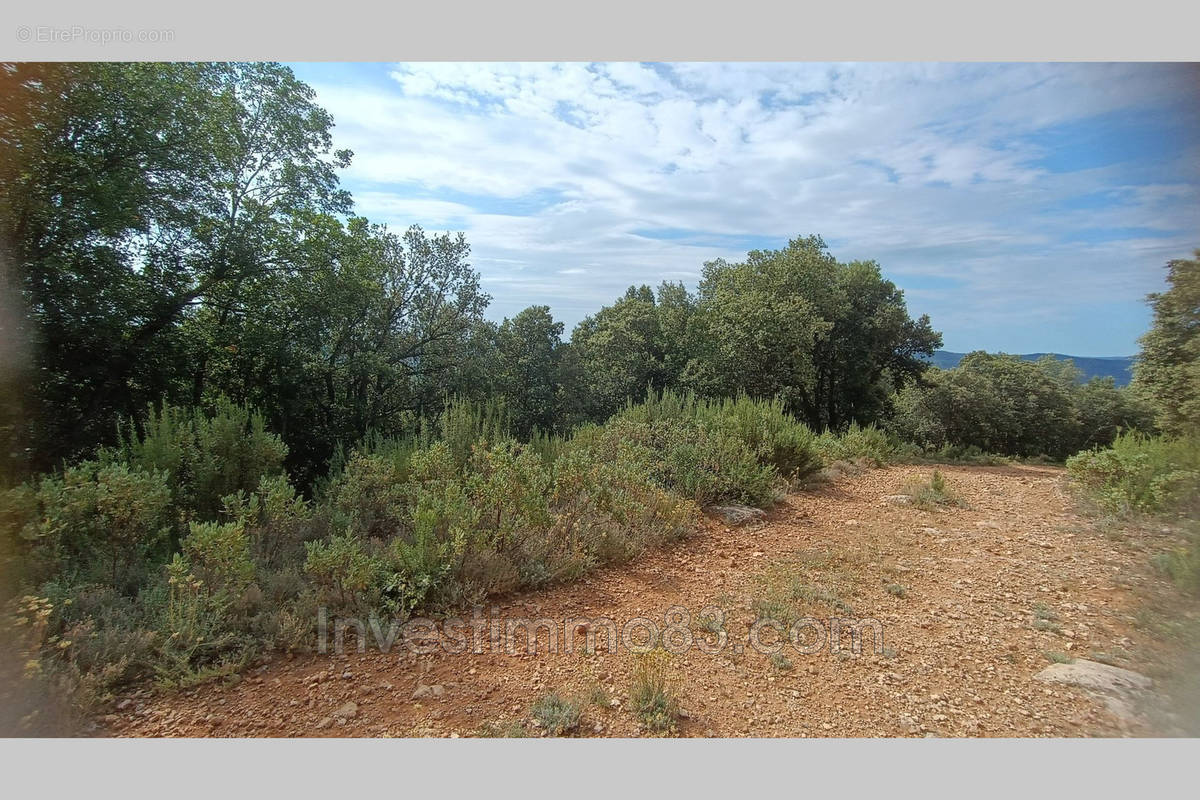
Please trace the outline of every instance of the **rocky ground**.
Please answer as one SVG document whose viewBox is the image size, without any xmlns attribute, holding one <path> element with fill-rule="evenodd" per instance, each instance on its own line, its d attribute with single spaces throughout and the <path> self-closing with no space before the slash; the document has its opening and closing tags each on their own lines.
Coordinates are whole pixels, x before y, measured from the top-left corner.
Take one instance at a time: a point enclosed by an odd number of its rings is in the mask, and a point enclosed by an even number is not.
<svg viewBox="0 0 1200 800">
<path fill-rule="evenodd" d="M 848 475 L 818 489 L 793 494 L 765 517 L 735 525 L 711 516 L 695 535 L 677 545 L 568 585 L 500 600 L 482 609 L 481 631 L 490 619 L 546 618 L 558 624 L 559 651 L 528 653 L 493 649 L 482 632 L 479 653 L 472 652 L 473 631 L 466 627 L 466 644 L 416 654 L 411 644 L 337 654 L 279 657 L 231 681 L 212 682 L 184 692 L 143 692 L 121 698 L 96 723 L 95 736 L 456 736 L 545 734 L 530 712 L 534 702 L 552 691 L 583 703 L 583 714 L 574 736 L 648 736 L 630 707 L 629 690 L 637 657 L 619 639 L 616 653 L 602 643 L 589 650 L 579 637 L 568 653 L 562 639 L 567 620 L 611 618 L 619 630 L 635 617 L 675 626 L 667 672 L 683 709 L 675 735 L 733 737 L 989 736 L 996 737 L 1151 735 L 1180 732 L 1147 708 L 1170 706 L 1153 688 L 1172 646 L 1139 620 L 1148 596 L 1162 603 L 1183 603 L 1150 567 L 1150 555 L 1169 545 L 1172 530 L 1130 531 L 1103 525 L 1077 507 L 1061 469 L 1035 466 L 940 466 L 950 491 L 963 503 L 924 510 L 895 500 L 908 480 L 928 477 L 933 467 L 900 466 Z M 750 626 L 761 616 L 878 620 L 884 644 L 877 652 L 867 636 L 859 653 L 851 652 L 851 638 L 806 656 L 785 641 L 779 658 L 749 646 Z M 701 608 L 721 608 L 723 626 L 701 619 Z M 758 628 L 764 651 L 777 642 L 773 629 Z M 1105 664 L 1133 671 L 1134 679 L 1110 671 Z M 800 638 L 806 646 L 816 638 L 811 626 Z M 694 646 L 683 650 L 686 629 Z"/>
</svg>

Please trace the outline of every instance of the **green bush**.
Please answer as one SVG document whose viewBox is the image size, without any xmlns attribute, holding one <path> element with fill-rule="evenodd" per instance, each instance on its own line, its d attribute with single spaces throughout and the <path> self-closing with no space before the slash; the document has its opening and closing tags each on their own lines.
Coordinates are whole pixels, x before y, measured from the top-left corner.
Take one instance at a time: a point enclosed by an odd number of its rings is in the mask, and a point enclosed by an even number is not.
<svg viewBox="0 0 1200 800">
<path fill-rule="evenodd" d="M 1070 363 L 1047 356 L 1037 361 L 1026 361 L 1017 356 L 978 351 L 966 355 L 955 369 L 928 369 L 920 383 L 907 386 L 895 397 L 893 414 L 887 428 L 904 441 L 913 443 L 927 451 L 975 447 L 987 453 L 1025 458 L 1043 456 L 1059 461 L 1087 447 L 1109 444 L 1120 430 L 1149 429 L 1152 421 L 1149 407 L 1127 388 L 1118 389 L 1111 378 L 1096 378 L 1083 383 L 1080 371 Z"/>
<path fill-rule="evenodd" d="M 44 476 L 40 481 L 10 490 L 4 494 L 5 517 L 11 537 L 15 535 L 18 549 L 24 551 L 33 569 L 33 579 L 45 579 L 65 570 L 83 580 L 101 580 L 124 591 L 131 591 L 144 576 L 151 554 L 164 551 L 170 530 L 170 494 L 165 473 L 133 469 L 121 464 L 84 462 L 57 475 Z"/>
<path fill-rule="evenodd" d="M 287 449 L 280 438 L 266 430 L 263 416 L 257 411 L 221 398 L 210 414 L 198 409 L 183 409 L 167 405 L 150 410 L 140 435 L 133 424 L 129 425 L 118 448 L 102 452 L 101 459 L 110 463 L 124 463 L 135 469 L 167 472 L 170 477 L 173 501 L 177 508 L 189 511 L 199 520 L 214 520 L 223 506 L 222 499 L 233 492 L 254 490 L 264 476 L 280 474 Z"/>
<path fill-rule="evenodd" d="M 329 596 L 344 606 L 351 606 L 365 601 L 368 590 L 379 587 L 382 570 L 379 560 L 368 552 L 361 539 L 350 534 L 333 535 L 325 540 L 309 542 L 305 545 L 307 554 L 304 569 Z"/>
<path fill-rule="evenodd" d="M 1068 472 L 1105 507 L 1116 512 L 1158 512 L 1176 509 L 1195 502 L 1200 493 L 1200 442 L 1193 438 L 1149 437 L 1135 432 L 1118 435 L 1109 448 L 1098 448 L 1078 454 L 1067 460 Z"/>
<path fill-rule="evenodd" d="M 853 422 L 844 433 L 839 434 L 827 431 L 820 435 L 815 442 L 815 449 L 826 463 L 838 461 L 858 462 L 865 461 L 874 466 L 881 467 L 912 456 L 912 448 L 907 447 L 894 436 L 874 425 L 860 426 Z"/>
<path fill-rule="evenodd" d="M 223 498 L 224 516 L 238 523 L 245 529 L 254 559 L 268 566 L 277 568 L 301 562 L 304 556 L 303 543 L 314 535 L 313 530 L 316 524 L 313 511 L 308 502 L 298 495 L 295 489 L 284 475 L 264 476 L 253 493 L 238 492 Z"/>
<path fill-rule="evenodd" d="M 332 509 L 344 517 L 352 530 L 363 536 L 386 539 L 402 533 L 408 522 L 406 511 L 409 505 L 409 490 L 407 482 L 409 465 L 407 461 L 399 463 L 381 456 L 354 453 L 345 468 L 329 488 L 328 501 Z"/>
<path fill-rule="evenodd" d="M 742 394 L 735 398 L 703 399 L 691 393 L 679 394 L 668 390 L 658 394 L 651 392 L 643 403 L 630 403 L 617 418 L 654 425 L 680 421 L 697 423 L 702 429 L 727 435 L 741 442 L 761 465 L 773 467 L 779 475 L 787 479 L 802 478 L 820 469 L 821 463 L 815 448 L 815 436 L 808 428 L 785 411 L 783 402 L 779 399 L 757 400 Z"/>
<path fill-rule="evenodd" d="M 205 591 L 210 594 L 222 593 L 231 598 L 240 597 L 254 579 L 255 571 L 250 554 L 249 540 L 242 524 L 238 523 L 191 522 L 189 535 L 181 542 L 184 568 L 200 580 Z"/>
</svg>

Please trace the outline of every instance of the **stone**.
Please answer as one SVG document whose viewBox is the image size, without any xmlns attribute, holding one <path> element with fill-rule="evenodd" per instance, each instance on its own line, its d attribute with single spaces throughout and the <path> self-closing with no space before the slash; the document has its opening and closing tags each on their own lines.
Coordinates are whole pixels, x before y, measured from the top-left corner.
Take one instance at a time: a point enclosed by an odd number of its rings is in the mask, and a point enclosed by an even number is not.
<svg viewBox="0 0 1200 800">
<path fill-rule="evenodd" d="M 333 723 L 333 717 L 328 716 L 320 720 L 316 725 L 317 730 L 322 730 L 330 727 Z"/>
<path fill-rule="evenodd" d="M 883 502 L 892 505 L 897 505 L 902 506 L 911 504 L 913 500 L 912 496 L 901 494 L 897 494 L 895 495 L 888 495 L 883 497 Z"/>
<path fill-rule="evenodd" d="M 410 699 L 423 699 L 432 697 L 439 698 L 445 695 L 445 687 L 440 684 L 431 685 L 419 684 L 414 690 Z"/>
<path fill-rule="evenodd" d="M 340 719 L 348 719 L 356 717 L 358 712 L 358 706 L 356 702 L 351 701 L 346 703 L 333 712 L 333 716 Z"/>
<path fill-rule="evenodd" d="M 1071 663 L 1053 664 L 1035 675 L 1037 680 L 1079 687 L 1101 700 L 1112 714 L 1125 722 L 1136 722 L 1140 719 L 1136 709 L 1140 697 L 1151 689 L 1152 682 L 1150 678 L 1133 671 L 1085 659 L 1079 659 Z"/>
<path fill-rule="evenodd" d="M 743 505 L 713 505 L 706 508 L 707 512 L 719 517 L 728 525 L 740 525 L 760 520 L 766 515 L 762 509 Z"/>
</svg>

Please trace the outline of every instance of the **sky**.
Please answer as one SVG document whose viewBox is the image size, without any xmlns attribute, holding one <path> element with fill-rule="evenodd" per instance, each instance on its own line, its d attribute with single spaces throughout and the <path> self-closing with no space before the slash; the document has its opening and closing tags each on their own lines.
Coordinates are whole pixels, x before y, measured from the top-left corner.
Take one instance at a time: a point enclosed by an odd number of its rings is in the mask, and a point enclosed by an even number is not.
<svg viewBox="0 0 1200 800">
<path fill-rule="evenodd" d="M 496 321 L 533 304 L 547 304 L 569 333 L 575 324 L 634 285 L 679 281 L 695 288 L 706 260 L 742 261 L 750 249 L 779 249 L 798 236 L 820 234 L 839 261 L 874 260 L 904 293 L 912 315 L 927 313 L 952 351 L 1057 352 L 1081 356 L 1132 355 L 1151 318 L 1144 294 L 1164 288 L 1165 263 L 1200 248 L 1200 64 L 579 63 L 426 63 L 411 64 L 292 64 L 334 118 L 334 144 L 356 153 L 341 181 L 355 196 L 356 212 L 399 232 L 416 223 L 428 232 L 465 231 Z"/>
</svg>

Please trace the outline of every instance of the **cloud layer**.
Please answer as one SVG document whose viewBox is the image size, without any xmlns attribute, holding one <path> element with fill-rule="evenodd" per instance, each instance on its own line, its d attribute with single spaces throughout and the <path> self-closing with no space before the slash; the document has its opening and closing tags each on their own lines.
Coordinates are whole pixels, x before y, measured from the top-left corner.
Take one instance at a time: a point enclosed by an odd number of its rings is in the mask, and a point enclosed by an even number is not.
<svg viewBox="0 0 1200 800">
<path fill-rule="evenodd" d="M 679 280 L 694 284 L 706 259 L 741 258 L 752 247 L 780 247 L 792 236 L 820 233 L 840 259 L 873 258 L 904 289 L 914 313 L 929 312 L 950 349 L 1058 350 L 1083 355 L 1130 354 L 1148 318 L 1140 297 L 1162 286 L 1163 263 L 1200 245 L 1200 73 L 1194 65 L 1082 64 L 423 64 L 296 67 L 336 118 L 336 144 L 356 151 L 345 179 L 361 214 L 394 225 L 466 231 L 497 318 L 543 302 L 569 327 L 632 284 Z"/>
</svg>

